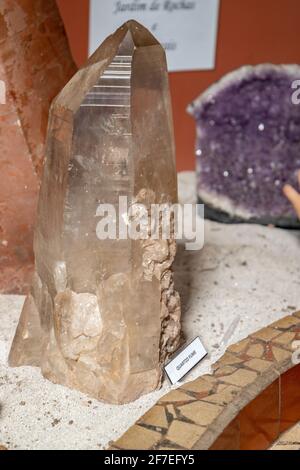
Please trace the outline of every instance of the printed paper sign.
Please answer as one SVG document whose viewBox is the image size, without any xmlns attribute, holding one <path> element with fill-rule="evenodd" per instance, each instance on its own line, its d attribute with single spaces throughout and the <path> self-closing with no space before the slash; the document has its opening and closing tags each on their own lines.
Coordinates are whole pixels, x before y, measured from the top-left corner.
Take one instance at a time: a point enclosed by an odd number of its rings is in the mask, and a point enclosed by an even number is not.
<svg viewBox="0 0 300 470">
<path fill-rule="evenodd" d="M 167 53 L 168 67 L 170 71 L 206 70 L 214 68 L 219 5 L 219 0 L 91 0 L 90 7 L 90 27 L 89 52 L 92 53 L 97 49 L 104 39 L 125 22 L 131 19 L 136 20 L 146 26 L 164 46 Z"/>
<path fill-rule="evenodd" d="M 165 371 L 168 377 L 172 384 L 177 383 L 183 377 L 196 365 L 207 355 L 207 351 L 205 349 L 199 337 L 197 337 L 188 345 L 173 359 L 165 366 Z"/>
</svg>

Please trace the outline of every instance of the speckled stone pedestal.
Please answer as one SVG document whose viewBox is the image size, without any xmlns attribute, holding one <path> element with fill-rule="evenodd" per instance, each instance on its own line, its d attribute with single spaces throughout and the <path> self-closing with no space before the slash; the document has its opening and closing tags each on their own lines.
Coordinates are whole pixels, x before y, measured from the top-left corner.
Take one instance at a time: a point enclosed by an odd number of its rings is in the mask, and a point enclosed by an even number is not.
<svg viewBox="0 0 300 470">
<path fill-rule="evenodd" d="M 300 109 L 292 99 L 293 91 L 292 84 L 299 78 L 300 69 L 298 65 L 285 65 L 262 64 L 254 66 L 244 66 L 226 75 L 219 81 L 211 86 L 190 105 L 189 110 L 196 120 L 197 136 L 196 152 L 197 166 L 197 188 L 199 199 L 207 205 L 206 217 L 222 222 L 240 222 L 268 224 L 284 227 L 300 227 L 299 221 L 288 200 L 284 197 L 282 189 L 285 183 L 297 185 L 297 175 L 300 165 Z"/>
</svg>

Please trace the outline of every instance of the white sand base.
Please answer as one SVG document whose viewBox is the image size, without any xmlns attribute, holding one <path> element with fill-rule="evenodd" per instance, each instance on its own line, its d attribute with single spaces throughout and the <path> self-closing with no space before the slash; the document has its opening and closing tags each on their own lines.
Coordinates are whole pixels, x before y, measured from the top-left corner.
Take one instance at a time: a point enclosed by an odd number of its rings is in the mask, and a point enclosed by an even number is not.
<svg viewBox="0 0 300 470">
<path fill-rule="evenodd" d="M 187 342 L 199 334 L 210 355 L 186 377 L 187 381 L 210 371 L 210 367 L 224 352 L 229 345 L 295 310 L 300 309 L 300 232 L 289 231 L 252 225 L 224 225 L 206 221 L 205 247 L 199 252 L 184 251 L 180 246 L 175 268 L 177 287 L 182 297 L 184 334 Z M 171 387 L 166 382 L 160 391 L 147 395 L 128 405 L 114 406 L 103 404 L 80 393 L 51 383 L 43 378 L 38 369 L 29 367 L 12 369 L 7 366 L 7 357 L 24 299 L 20 296 L 0 296 L 0 444 L 12 449 L 102 449 L 121 435 Z M 192 182 L 193 175 L 181 175 L 181 189 L 185 186 L 184 181 Z"/>
</svg>

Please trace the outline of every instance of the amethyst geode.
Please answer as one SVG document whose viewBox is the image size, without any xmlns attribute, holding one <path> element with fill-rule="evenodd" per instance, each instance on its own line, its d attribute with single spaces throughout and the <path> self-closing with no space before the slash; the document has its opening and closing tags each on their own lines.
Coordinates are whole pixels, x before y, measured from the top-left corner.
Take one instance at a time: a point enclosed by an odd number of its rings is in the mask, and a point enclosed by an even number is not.
<svg viewBox="0 0 300 470">
<path fill-rule="evenodd" d="M 287 227 L 300 226 L 292 207 L 282 193 L 283 184 L 288 183 L 297 186 L 297 172 L 300 168 L 300 105 L 293 104 L 292 99 L 293 92 L 292 83 L 300 77 L 300 65 L 278 65 L 264 64 L 244 67 L 227 75 L 218 83 L 212 86 L 189 106 L 188 110 L 196 118 L 197 132 L 197 144 L 196 148 L 198 192 L 199 199 L 206 204 L 206 216 L 224 222 L 256 222 Z"/>
</svg>

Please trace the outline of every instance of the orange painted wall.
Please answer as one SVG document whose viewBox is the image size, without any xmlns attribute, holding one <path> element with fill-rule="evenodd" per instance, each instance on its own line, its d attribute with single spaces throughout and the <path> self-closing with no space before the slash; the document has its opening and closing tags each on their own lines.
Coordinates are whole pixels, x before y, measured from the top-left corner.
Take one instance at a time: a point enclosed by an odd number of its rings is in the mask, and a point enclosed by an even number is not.
<svg viewBox="0 0 300 470">
<path fill-rule="evenodd" d="M 300 63 L 300 0 L 221 0 L 220 17 L 215 70 L 202 72 L 186 72 L 170 73 L 170 79 L 174 118 L 177 153 L 177 162 L 178 170 L 189 170 L 194 169 L 194 156 L 195 128 L 193 119 L 185 113 L 187 105 L 213 82 L 227 72 L 245 64 L 255 64 L 263 62 L 284 63 Z M 57 0 L 60 9 L 65 22 L 75 60 L 79 65 L 83 63 L 87 56 L 88 42 L 88 22 L 89 0 Z"/>
</svg>

